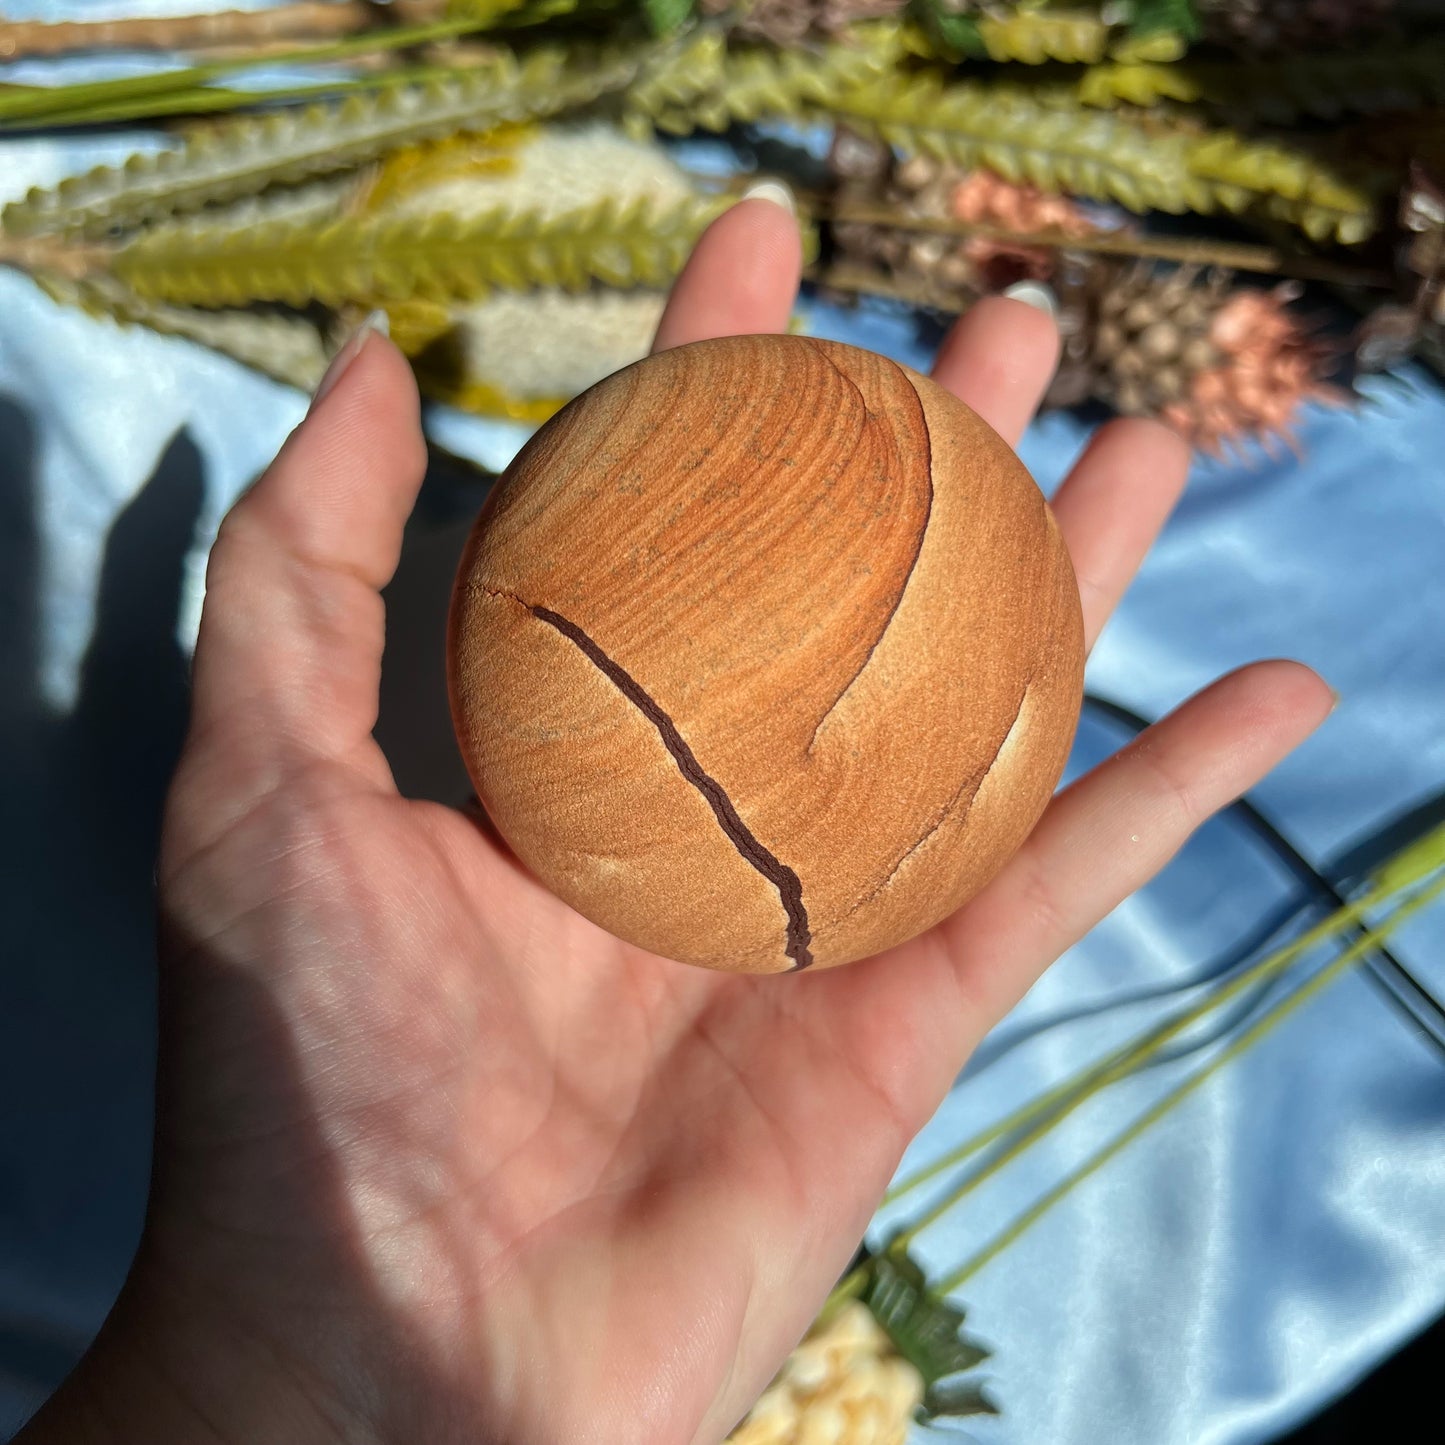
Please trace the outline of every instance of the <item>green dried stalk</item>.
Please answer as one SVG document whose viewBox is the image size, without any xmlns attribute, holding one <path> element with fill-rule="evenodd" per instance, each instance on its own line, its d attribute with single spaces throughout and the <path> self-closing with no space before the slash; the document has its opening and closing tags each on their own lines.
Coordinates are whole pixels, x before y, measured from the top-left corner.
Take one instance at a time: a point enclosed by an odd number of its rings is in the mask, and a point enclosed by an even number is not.
<svg viewBox="0 0 1445 1445">
<path fill-rule="evenodd" d="M 1380 224 L 1378 196 L 1393 192 L 1393 179 L 1383 170 L 1374 171 L 1359 181 L 1348 180 L 1340 171 L 1302 150 L 1279 144 L 1250 141 L 1228 131 L 1203 134 L 1191 141 L 1188 162 L 1193 179 L 1209 196 L 1209 209 L 1241 214 L 1260 214 L 1300 228 L 1314 241 L 1356 245 L 1371 237 Z"/>
<path fill-rule="evenodd" d="M 36 273 L 34 280 L 56 302 L 80 309 L 91 316 L 108 318 L 122 325 L 134 325 L 189 340 L 226 355 L 281 382 L 310 392 L 319 382 L 328 362 L 327 348 L 318 328 L 304 317 L 252 310 L 209 310 L 174 306 L 141 299 L 112 277 L 98 276 L 78 281 L 50 273 Z"/>
<path fill-rule="evenodd" d="M 1390 933 L 1445 894 L 1445 874 L 1419 891 L 1286 996 L 1260 1014 L 1254 1022 L 1239 1032 L 1211 1060 L 1197 1068 L 1130 1124 L 1086 1158 L 933 1288 L 942 1297 L 954 1292 L 1007 1249 L 1087 1179 L 1172 1112 L 1232 1060 L 1244 1054 L 1386 940 Z"/>
<path fill-rule="evenodd" d="M 893 73 L 848 90 L 830 104 L 835 117 L 871 131 L 906 152 L 920 152 L 967 166 L 984 165 L 1013 181 L 1030 181 L 1046 189 L 1120 202 L 1133 210 L 1157 209 L 1175 212 L 1207 208 L 1208 194 L 1191 180 L 1188 162 L 1190 137 L 1178 128 L 1145 126 L 1110 112 L 1086 109 L 1031 86 L 950 81 L 945 72 L 926 70 L 911 74 Z"/>
<path fill-rule="evenodd" d="M 449 134 L 483 132 L 502 124 L 558 113 L 628 84 L 649 52 L 640 48 L 568 54 L 548 48 L 519 61 L 503 53 L 494 64 L 421 85 L 355 95 L 340 103 L 235 120 L 197 133 L 180 149 L 133 157 L 121 167 L 102 167 L 46 190 L 37 189 L 0 213 L 4 228 L 17 235 L 57 232 L 91 237 L 260 192 L 269 186 L 349 169 L 404 144 Z"/>
<path fill-rule="evenodd" d="M 971 59 L 990 59 L 996 62 L 1036 65 L 1054 62 L 1073 64 L 1101 62 L 1109 51 L 1113 30 L 1096 9 L 1016 10 L 1009 13 L 962 13 L 951 0 L 912 0 L 907 11 L 914 21 L 901 36 L 908 52 L 923 58 L 955 62 Z"/>
<path fill-rule="evenodd" d="M 1368 115 L 1445 103 L 1445 45 L 1436 40 L 1411 47 L 1349 52 L 1302 53 L 1285 61 L 1263 64 L 1186 62 L 1174 65 L 1118 64 L 1095 67 L 1080 81 L 1080 98 L 1088 105 L 1110 107 L 1120 104 L 1148 107 L 1164 102 L 1207 103 L 1234 117 L 1242 115 L 1273 123 L 1287 123 L 1306 117 L 1331 120 L 1350 113 Z"/>
<path fill-rule="evenodd" d="M 675 277 L 705 225 L 732 203 L 728 198 L 698 197 L 659 207 L 645 198 L 622 203 L 609 201 L 551 217 L 508 209 L 462 218 L 444 215 L 365 222 L 345 218 L 319 226 L 281 221 L 237 227 L 231 224 L 179 223 L 145 234 L 111 257 L 110 272 L 140 298 L 190 306 L 223 307 L 268 300 L 297 306 L 397 299 L 473 299 L 493 290 L 541 287 L 581 290 L 596 281 L 612 287 L 665 286 Z"/>
<path fill-rule="evenodd" d="M 1019 11 L 998 16 L 987 14 L 980 16 L 977 23 L 979 38 L 987 57 L 995 61 L 1041 64 L 1051 61 L 1070 63 L 1094 63 L 1103 59 L 1109 45 L 1111 29 L 1097 11 L 1077 10 Z"/>
<path fill-rule="evenodd" d="M 576 10 L 581 0 L 503 0 L 448 0 L 442 11 L 446 19 L 475 19 L 488 24 L 504 25 L 513 24 L 535 24 Z"/>
<path fill-rule="evenodd" d="M 43 120 L 12 122 L 7 128 L 10 132 L 66 126 L 96 125 L 137 120 L 152 122 L 170 116 L 197 117 L 302 102 L 340 99 L 348 95 L 451 79 L 459 73 L 476 71 L 476 63 L 464 67 L 430 64 L 398 66 L 363 75 L 340 75 L 295 85 L 268 87 L 263 90 L 200 85 L 131 100 L 81 104 L 73 109 L 48 112 Z"/>
<path fill-rule="evenodd" d="M 1068 101 L 1058 87 L 950 81 L 946 73 L 928 69 L 910 75 L 894 72 L 848 89 L 826 105 L 836 118 L 872 132 L 905 152 L 920 152 L 967 166 L 983 165 L 1014 181 L 1030 181 L 1043 189 L 1120 203 L 1134 211 L 1262 213 L 1300 227 L 1313 238 L 1358 243 L 1379 225 L 1374 190 L 1388 190 L 1390 180 L 1381 173 L 1367 187 L 1350 183 L 1323 161 L 1281 145 L 1249 141 L 1228 131 L 1195 132 L 1179 124 L 1090 109 Z"/>
<path fill-rule="evenodd" d="M 648 121 L 656 117 L 685 111 L 702 97 L 714 92 L 726 81 L 727 44 L 723 32 L 709 26 L 699 30 L 679 45 L 669 48 L 644 64 L 637 77 L 627 88 L 623 108 L 630 119 Z"/>
<path fill-rule="evenodd" d="M 1045 189 L 1120 203 L 1135 211 L 1262 213 L 1298 226 L 1313 238 L 1356 243 L 1378 227 L 1376 192 L 1388 192 L 1391 180 L 1382 173 L 1365 185 L 1350 183 L 1327 164 L 1299 150 L 1247 140 L 1227 131 L 1198 132 L 1180 124 L 1082 106 L 1076 88 L 1064 83 L 1023 84 L 958 81 L 943 69 L 896 69 L 898 32 L 879 26 L 874 48 L 824 47 L 815 52 L 751 49 L 708 53 L 698 73 L 710 78 L 687 98 L 688 72 L 661 67 L 626 105 L 669 133 L 725 129 L 732 124 L 767 119 L 846 121 L 907 152 L 922 152 L 966 166 L 986 166 L 1013 181 L 1028 181 Z M 665 85 L 676 87 L 677 100 L 667 97 Z"/>
<path fill-rule="evenodd" d="M 812 119 L 826 112 L 850 88 L 886 73 L 901 55 L 897 26 L 855 26 L 849 44 L 825 45 L 809 51 L 755 46 L 727 47 L 720 37 L 704 32 L 667 61 L 651 69 L 626 95 L 626 110 L 671 134 L 686 134 L 698 129 L 720 132 L 735 124 L 761 120 Z"/>
</svg>

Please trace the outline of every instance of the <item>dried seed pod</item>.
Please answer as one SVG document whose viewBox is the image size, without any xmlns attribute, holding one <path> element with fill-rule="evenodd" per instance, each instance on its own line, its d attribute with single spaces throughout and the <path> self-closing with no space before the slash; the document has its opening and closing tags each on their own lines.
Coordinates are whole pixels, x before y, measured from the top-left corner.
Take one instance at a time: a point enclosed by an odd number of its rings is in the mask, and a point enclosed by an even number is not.
<svg viewBox="0 0 1445 1445">
<path fill-rule="evenodd" d="M 932 157 L 922 153 L 916 153 L 899 162 L 894 171 L 894 179 L 899 187 L 906 192 L 917 192 L 929 185 L 938 175 L 941 164 Z"/>
<path fill-rule="evenodd" d="M 1166 361 L 1178 355 L 1183 346 L 1183 338 L 1178 328 L 1170 322 L 1161 320 L 1149 324 L 1138 337 L 1137 344 L 1144 357 L 1152 361 Z"/>
<path fill-rule="evenodd" d="M 847 346 L 794 336 L 709 341 L 665 352 L 613 376 L 562 411 L 520 454 L 476 528 L 457 581 L 449 646 L 454 720 L 480 798 L 519 856 L 560 897 L 618 936 L 663 955 L 717 968 L 758 973 L 839 964 L 881 951 L 944 918 L 992 876 L 1033 827 L 1063 769 L 1083 683 L 1079 601 L 1066 551 L 1039 492 L 1007 446 L 960 401 L 891 361 Z"/>
</svg>

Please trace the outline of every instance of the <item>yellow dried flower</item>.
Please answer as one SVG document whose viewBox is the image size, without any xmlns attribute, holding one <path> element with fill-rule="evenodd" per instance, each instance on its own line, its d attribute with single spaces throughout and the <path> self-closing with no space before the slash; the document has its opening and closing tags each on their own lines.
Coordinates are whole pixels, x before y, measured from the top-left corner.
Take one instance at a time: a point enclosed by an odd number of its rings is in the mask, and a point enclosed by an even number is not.
<svg viewBox="0 0 1445 1445">
<path fill-rule="evenodd" d="M 747 1417 L 728 1438 L 730 1445 L 902 1445 L 924 1395 L 924 1380 L 916 1368 L 898 1355 L 889 1337 L 864 1304 L 852 1300 L 808 1334 Z"/>
</svg>

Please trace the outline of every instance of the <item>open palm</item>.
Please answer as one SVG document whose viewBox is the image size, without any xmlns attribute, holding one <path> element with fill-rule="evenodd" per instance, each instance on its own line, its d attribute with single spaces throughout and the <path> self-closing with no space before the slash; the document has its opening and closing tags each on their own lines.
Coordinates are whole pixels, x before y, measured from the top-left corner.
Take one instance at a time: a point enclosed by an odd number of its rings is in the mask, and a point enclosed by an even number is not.
<svg viewBox="0 0 1445 1445">
<path fill-rule="evenodd" d="M 170 798 L 162 856 L 162 1049 L 155 1188 L 144 1242 L 127 1290 L 89 1360 L 33 1428 L 35 1439 L 78 1439 L 81 1422 L 145 1420 L 146 1439 L 649 1444 L 719 1440 L 750 1406 L 847 1262 L 907 1142 L 935 1107 L 975 1042 L 1060 952 L 1163 865 L 1197 824 L 1252 783 L 1328 713 L 1329 690 L 1302 666 L 1264 663 L 1222 680 L 1056 799 L 1025 848 L 980 896 L 930 934 L 877 959 L 832 972 L 761 978 L 705 973 L 619 943 L 548 895 L 470 815 L 400 798 L 374 738 L 386 584 L 424 465 L 415 390 L 403 358 L 373 337 L 223 526 L 213 553 L 195 669 L 192 729 Z M 1087 636 L 1096 635 L 1183 484 L 1185 447 L 1156 425 L 1121 421 L 1101 430 L 1055 501 L 1081 585 Z M 798 279 L 798 235 L 785 209 L 760 199 L 735 207 L 707 233 L 673 294 L 658 344 L 784 327 Z M 944 344 L 934 375 L 1013 441 L 1048 383 L 1058 343 L 1046 315 L 1001 299 L 976 307 Z"/>
</svg>

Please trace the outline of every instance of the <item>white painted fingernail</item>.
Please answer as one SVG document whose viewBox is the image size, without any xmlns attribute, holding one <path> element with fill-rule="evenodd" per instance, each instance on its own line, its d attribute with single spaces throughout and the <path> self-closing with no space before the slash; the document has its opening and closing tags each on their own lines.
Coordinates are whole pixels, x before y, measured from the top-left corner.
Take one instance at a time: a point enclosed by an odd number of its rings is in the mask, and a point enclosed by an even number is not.
<svg viewBox="0 0 1445 1445">
<path fill-rule="evenodd" d="M 766 200 L 785 209 L 791 215 L 796 217 L 797 212 L 796 201 L 790 188 L 785 184 L 777 180 L 764 180 L 749 187 L 743 194 L 742 200 Z"/>
<path fill-rule="evenodd" d="M 370 337 L 374 334 L 389 336 L 389 316 L 384 310 L 376 309 L 367 316 L 332 358 L 313 396 L 310 409 L 315 408 L 327 394 L 331 392 L 351 365 L 361 353 Z"/>
<path fill-rule="evenodd" d="M 1007 288 L 1001 294 L 1007 298 L 1019 301 L 1043 312 L 1051 317 L 1056 318 L 1058 313 L 1058 304 L 1054 293 L 1050 287 L 1041 282 L 1026 279 Z"/>
</svg>

